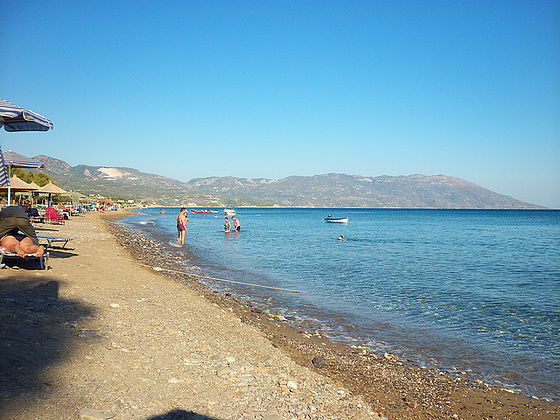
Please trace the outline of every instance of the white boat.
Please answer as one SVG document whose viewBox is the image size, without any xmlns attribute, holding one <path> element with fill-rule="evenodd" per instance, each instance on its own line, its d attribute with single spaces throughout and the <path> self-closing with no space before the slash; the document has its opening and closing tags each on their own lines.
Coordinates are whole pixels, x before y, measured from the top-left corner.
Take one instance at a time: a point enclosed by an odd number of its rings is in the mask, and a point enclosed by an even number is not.
<svg viewBox="0 0 560 420">
<path fill-rule="evenodd" d="M 335 218 L 330 215 L 325 218 L 324 219 L 325 222 L 334 223 L 348 223 L 348 217 Z"/>
<path fill-rule="evenodd" d="M 226 217 L 227 216 L 235 216 L 236 214 L 236 213 L 235 209 L 229 208 L 225 208 L 223 211 Z"/>
</svg>

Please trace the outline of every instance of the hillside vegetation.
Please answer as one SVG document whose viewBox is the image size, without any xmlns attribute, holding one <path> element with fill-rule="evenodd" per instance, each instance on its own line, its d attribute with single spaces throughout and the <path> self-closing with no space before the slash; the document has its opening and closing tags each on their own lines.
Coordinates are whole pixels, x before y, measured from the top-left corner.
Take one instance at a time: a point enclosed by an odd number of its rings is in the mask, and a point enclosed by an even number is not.
<svg viewBox="0 0 560 420">
<path fill-rule="evenodd" d="M 225 205 L 244 206 L 323 207 L 419 208 L 445 208 L 508 209 L 528 209 L 540 207 L 493 192 L 463 179 L 444 175 L 426 176 L 418 174 L 407 176 L 381 176 L 375 177 L 341 174 L 328 174 L 312 176 L 292 176 L 282 179 L 220 177 L 198 178 L 185 182 L 154 174 L 143 173 L 136 169 L 117 167 L 98 167 L 79 165 L 73 167 L 63 161 L 47 156 L 38 156 L 34 158 L 43 163 L 45 172 L 62 187 L 87 193 L 93 193 L 130 198 L 161 206 L 220 207 Z"/>
</svg>

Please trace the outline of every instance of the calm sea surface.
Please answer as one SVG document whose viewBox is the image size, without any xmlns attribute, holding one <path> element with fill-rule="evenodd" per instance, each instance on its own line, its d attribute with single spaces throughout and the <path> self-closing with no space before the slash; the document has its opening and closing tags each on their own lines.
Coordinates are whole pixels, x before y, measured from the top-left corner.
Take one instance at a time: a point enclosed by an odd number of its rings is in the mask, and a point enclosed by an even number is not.
<svg viewBox="0 0 560 420">
<path fill-rule="evenodd" d="M 209 281 L 210 287 L 265 306 L 312 329 L 320 329 L 336 341 L 369 346 L 375 351 L 392 353 L 426 367 L 433 367 L 472 379 L 478 379 L 530 395 L 560 399 L 560 211 L 441 210 L 345 209 L 237 209 L 242 228 L 240 233 L 223 234 L 223 216 L 191 214 L 184 248 L 173 246 L 176 239 L 175 221 L 178 209 L 168 208 L 165 216 L 157 209 L 145 209 L 139 214 L 125 219 L 123 223 L 165 244 L 184 258 L 185 270 L 219 278 L 307 292 L 297 293 Z M 330 213 L 336 217 L 349 216 L 348 225 L 324 223 L 323 218 Z M 349 240 L 341 242 L 337 239 L 340 234 Z"/>
</svg>

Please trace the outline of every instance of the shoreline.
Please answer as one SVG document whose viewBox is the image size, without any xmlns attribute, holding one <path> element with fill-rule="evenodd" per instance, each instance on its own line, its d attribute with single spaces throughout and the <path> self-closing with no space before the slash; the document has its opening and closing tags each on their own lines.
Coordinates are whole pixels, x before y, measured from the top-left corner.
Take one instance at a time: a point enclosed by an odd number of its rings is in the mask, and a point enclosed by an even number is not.
<svg viewBox="0 0 560 420">
<path fill-rule="evenodd" d="M 560 208 L 536 207 L 537 208 L 527 207 L 528 208 L 523 207 L 517 208 L 513 207 L 491 207 L 487 208 L 471 207 L 300 207 L 296 206 L 292 207 L 280 206 L 233 206 L 236 208 L 259 209 L 306 209 L 331 210 L 343 210 L 347 209 L 352 210 L 432 210 L 465 210 L 469 211 L 474 210 L 496 210 L 517 211 L 515 210 L 530 211 L 534 210 L 541 211 L 560 211 Z M 185 207 L 189 212 L 192 208 L 197 209 L 216 209 L 228 206 L 192 206 L 188 207 L 180 205 L 181 206 L 169 206 L 159 205 L 157 206 L 149 206 L 139 207 L 138 209 L 146 208 L 153 209 L 179 209 Z"/>
<path fill-rule="evenodd" d="M 182 268 L 171 259 L 158 261 L 148 266 L 159 268 L 164 275 L 203 294 L 204 298 L 234 313 L 245 323 L 256 327 L 276 346 L 282 349 L 298 364 L 330 378 L 351 390 L 353 394 L 361 397 L 377 411 L 388 414 L 391 418 L 406 418 L 413 417 L 419 419 L 448 418 L 456 414 L 460 419 L 467 415 L 471 418 L 534 418 L 553 419 L 560 415 L 560 408 L 556 402 L 523 395 L 478 381 L 472 381 L 433 369 L 421 368 L 408 361 L 403 361 L 390 354 L 374 354 L 369 349 L 333 342 L 318 333 L 308 332 L 288 322 L 281 316 L 238 300 L 230 294 L 222 294 L 198 282 L 194 274 L 178 274 Z M 125 227 L 111 222 L 109 226 L 113 235 L 119 238 L 119 243 L 129 249 L 135 259 L 142 261 L 145 257 L 146 243 L 141 250 L 133 245 L 133 234 Z M 158 246 L 152 239 L 147 239 L 156 250 Z"/>
</svg>

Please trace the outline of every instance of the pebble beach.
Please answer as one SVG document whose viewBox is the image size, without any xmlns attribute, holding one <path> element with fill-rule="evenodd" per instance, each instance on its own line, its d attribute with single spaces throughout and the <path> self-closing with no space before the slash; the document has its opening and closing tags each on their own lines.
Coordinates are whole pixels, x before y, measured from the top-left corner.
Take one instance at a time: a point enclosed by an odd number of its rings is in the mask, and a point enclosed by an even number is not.
<svg viewBox="0 0 560 420">
<path fill-rule="evenodd" d="M 423 369 L 389 354 L 373 354 L 368 349 L 333 343 L 320 333 L 303 329 L 264 308 L 237 301 L 234 296 L 217 293 L 199 283 L 195 277 L 184 274 L 171 253 L 164 252 L 158 244 L 113 222 L 126 212 L 111 212 L 106 214 L 92 213 L 72 218 L 63 225 L 42 225 L 39 233 L 74 238 L 65 248 L 50 248 L 47 270 L 7 268 L 0 270 L 0 316 L 2 320 L 0 350 L 0 419 L 217 419 L 255 419 L 262 420 L 321 419 L 555 419 L 560 417 L 559 403 L 517 394 L 479 382 L 473 382 L 430 369 Z"/>
</svg>

